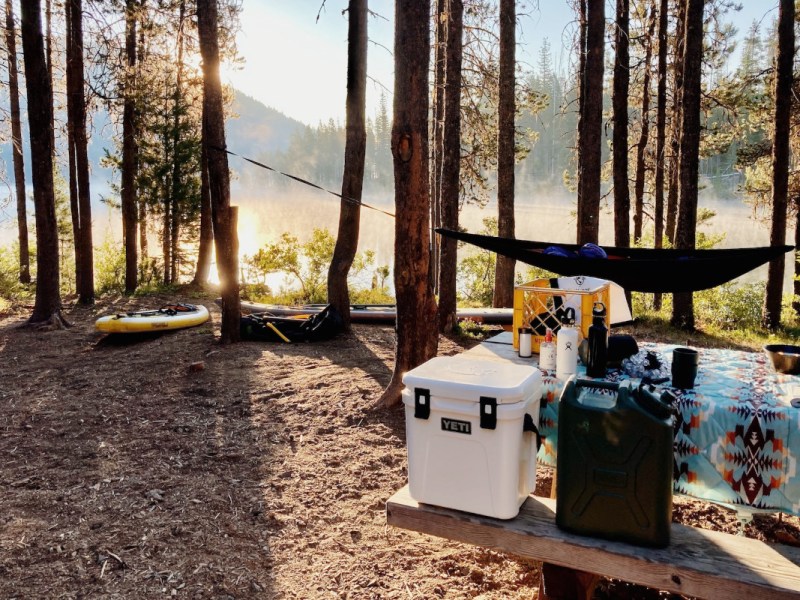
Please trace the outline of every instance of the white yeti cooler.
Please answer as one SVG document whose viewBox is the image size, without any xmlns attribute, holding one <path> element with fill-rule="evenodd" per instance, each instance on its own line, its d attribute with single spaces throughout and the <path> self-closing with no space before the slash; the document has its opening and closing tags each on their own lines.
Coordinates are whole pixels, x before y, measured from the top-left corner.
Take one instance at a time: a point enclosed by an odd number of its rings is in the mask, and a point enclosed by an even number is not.
<svg viewBox="0 0 800 600">
<path fill-rule="evenodd" d="M 408 456 L 409 492 L 416 501 L 502 519 L 514 518 L 526 497 L 535 489 L 539 410 L 541 391 L 541 373 L 536 367 L 453 356 L 433 358 L 403 376 Z"/>
</svg>

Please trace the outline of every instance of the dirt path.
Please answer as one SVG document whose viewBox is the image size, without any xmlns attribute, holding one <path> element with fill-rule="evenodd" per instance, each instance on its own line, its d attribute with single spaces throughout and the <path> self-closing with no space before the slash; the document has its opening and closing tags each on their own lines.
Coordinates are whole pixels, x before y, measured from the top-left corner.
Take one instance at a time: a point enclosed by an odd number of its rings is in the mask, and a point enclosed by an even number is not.
<svg viewBox="0 0 800 600">
<path fill-rule="evenodd" d="M 385 523 L 384 501 L 407 480 L 403 412 L 372 412 L 367 409 L 390 379 L 395 335 L 390 327 L 356 326 L 353 334 L 326 343 L 290 345 L 243 343 L 226 347 L 218 345 L 219 312 L 209 299 L 193 299 L 211 308 L 212 323 L 188 330 L 119 341 L 94 332 L 93 323 L 99 315 L 135 308 L 151 308 L 179 298 L 109 299 L 90 309 L 66 310 L 72 329 L 42 333 L 16 327 L 28 313 L 0 315 L 0 477 L 0 598 L 136 598 L 172 596 L 190 598 L 531 598 L 538 583 L 538 566 L 506 555 L 389 528 Z M 675 512 L 683 521 L 731 531 L 737 526 L 732 514 L 707 504 L 678 500 Z M 800 537 L 799 519 L 769 517 L 749 527 L 747 534 L 796 542 Z M 606 584 L 598 595 L 642 597 L 644 590 Z M 463 344 L 443 338 L 440 353 L 459 353 Z M 550 472 L 540 469 L 540 492 L 548 492 Z"/>
</svg>

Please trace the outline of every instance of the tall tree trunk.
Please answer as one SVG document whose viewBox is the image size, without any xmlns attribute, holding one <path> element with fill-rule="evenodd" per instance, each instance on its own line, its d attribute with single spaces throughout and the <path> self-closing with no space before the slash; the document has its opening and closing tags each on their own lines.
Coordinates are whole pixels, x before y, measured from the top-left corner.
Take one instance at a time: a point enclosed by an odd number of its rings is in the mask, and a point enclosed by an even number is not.
<svg viewBox="0 0 800 600">
<path fill-rule="evenodd" d="M 498 233 L 500 237 L 515 239 L 514 189 L 515 185 L 515 81 L 516 13 L 515 0 L 500 0 L 500 35 L 498 125 L 498 197 Z M 493 307 L 513 307 L 515 260 L 498 254 L 495 267 L 495 281 L 493 301 Z"/>
<path fill-rule="evenodd" d="M 201 161 L 201 182 L 200 233 L 197 264 L 194 278 L 192 284 L 198 286 L 203 286 L 207 284 L 209 279 L 211 259 L 211 253 L 213 249 L 213 234 L 211 214 L 211 203 L 208 173 L 208 152 L 206 140 L 207 135 L 205 121 L 202 122 Z"/>
<path fill-rule="evenodd" d="M 164 273 L 164 284 L 172 284 L 172 237 L 172 207 L 171 196 L 172 176 L 171 171 L 163 176 L 163 184 L 160 188 L 161 197 L 160 202 L 162 206 L 162 231 L 161 244 Z M 163 115 L 162 128 L 160 136 L 164 164 L 170 164 L 171 160 L 170 154 L 171 150 L 170 146 L 171 138 L 169 134 L 169 118 L 166 111 Z M 165 86 L 164 97 L 169 97 L 169 86 Z"/>
<path fill-rule="evenodd" d="M 628 173 L 628 111 L 630 68 L 629 45 L 629 0 L 617 0 L 615 37 L 616 55 L 614 70 L 612 102 L 613 114 L 613 173 L 614 195 L 614 218 L 615 246 L 628 247 L 630 243 L 630 197 Z"/>
<path fill-rule="evenodd" d="M 75 143 L 73 127 L 74 118 L 72 114 L 73 109 L 70 102 L 68 93 L 67 149 L 68 153 L 68 177 L 69 203 L 73 237 L 73 246 L 76 289 L 80 286 L 81 247 L 79 243 L 80 235 L 80 217 L 78 196 L 77 163 L 75 153 Z M 67 69 L 67 89 L 69 90 L 71 84 L 68 64 Z M 67 28 L 67 46 L 70 46 L 69 38 L 71 34 Z M 69 6 L 68 0 L 65 6 Z"/>
<path fill-rule="evenodd" d="M 461 152 L 461 91 L 463 44 L 463 0 L 449 0 L 449 8 L 447 12 L 447 38 L 444 101 L 444 119 L 441 185 L 441 206 L 442 226 L 454 230 L 458 230 L 459 216 L 460 166 Z M 440 238 L 441 248 L 438 289 L 439 293 L 439 330 L 443 332 L 452 331 L 456 324 L 457 241 L 449 238 Z"/>
<path fill-rule="evenodd" d="M 147 218 L 147 204 L 144 202 L 138 202 L 138 213 L 139 241 L 139 245 L 141 257 L 141 260 L 144 261 L 148 259 L 149 254 L 148 247 L 149 249 L 147 233 L 148 235 Z"/>
<path fill-rule="evenodd" d="M 31 282 L 30 271 L 30 260 L 26 203 L 26 185 L 24 171 L 24 162 L 22 146 L 21 112 L 20 107 L 15 25 L 12 0 L 6 0 L 6 44 L 8 59 L 10 112 L 12 132 L 12 147 L 17 216 L 19 252 L 19 283 L 27 284 Z"/>
<path fill-rule="evenodd" d="M 588 0 L 587 5 L 586 56 L 582 89 L 584 117 L 581 121 L 580 144 L 579 150 L 581 166 L 579 176 L 581 180 L 580 188 L 581 194 L 578 207 L 577 232 L 578 244 L 597 243 L 599 232 L 599 222 L 601 175 L 604 50 L 605 18 L 604 14 L 605 0 Z"/>
<path fill-rule="evenodd" d="M 46 63 L 47 74 L 50 81 L 51 92 L 52 92 L 54 79 L 53 76 L 54 68 L 53 70 L 52 49 L 52 0 L 46 0 L 45 5 L 45 41 Z M 50 135 L 52 151 L 55 157 L 56 148 L 55 139 L 55 131 L 54 110 L 51 109 Z"/>
<path fill-rule="evenodd" d="M 377 407 L 393 407 L 401 402 L 402 374 L 435 356 L 438 347 L 437 309 L 429 276 L 429 205 L 428 134 L 430 38 L 430 0 L 395 0 L 395 63 L 394 118 L 392 129 L 392 149 L 395 179 L 395 254 L 394 277 L 397 305 L 397 337 L 395 363 L 391 381 L 377 403 Z"/>
<path fill-rule="evenodd" d="M 797 260 L 796 250 L 793 254 L 794 258 L 793 298 L 792 307 L 796 316 L 800 316 L 800 261 Z M 800 247 L 800 192 L 796 192 L 793 202 L 795 217 L 795 233 L 794 244 L 796 249 Z"/>
<path fill-rule="evenodd" d="M 171 255 L 172 245 L 171 241 L 172 225 L 172 221 L 171 216 L 172 212 L 172 208 L 170 196 L 168 189 L 171 184 L 171 176 L 165 183 L 164 197 L 160 200 L 163 207 L 162 222 L 162 236 L 161 241 L 164 270 L 164 283 L 168 285 L 172 283 L 172 259 Z M 163 139 L 164 147 L 164 159 L 169 161 L 168 154 L 167 140 Z"/>
<path fill-rule="evenodd" d="M 701 80 L 703 33 L 703 18 L 704 0 L 688 0 L 686 12 L 683 78 L 681 141 L 679 170 L 680 198 L 676 236 L 676 247 L 683 249 L 691 249 L 695 248 L 696 234 L 698 191 L 700 128 Z M 693 330 L 695 326 L 693 306 L 693 297 L 691 293 L 674 294 L 673 304 L 672 325 L 684 329 Z"/>
<path fill-rule="evenodd" d="M 664 218 L 664 192 L 666 124 L 666 106 L 667 98 L 666 94 L 667 72 L 668 17 L 668 0 L 660 0 L 658 34 L 659 45 L 658 56 L 657 110 L 656 123 L 656 141 L 654 219 L 654 244 L 655 248 L 663 248 Z M 662 303 L 662 294 L 654 294 L 654 310 L 660 310 Z"/>
<path fill-rule="evenodd" d="M 59 264 L 58 241 L 53 176 L 53 153 L 50 126 L 52 119 L 52 90 L 47 73 L 41 19 L 41 0 L 27 0 L 21 4 L 21 26 L 27 96 L 36 228 L 37 266 L 35 305 L 28 323 L 35 324 L 49 321 L 55 324 L 63 324 L 60 314 L 61 304 L 59 292 Z"/>
<path fill-rule="evenodd" d="M 794 36 L 795 4 L 794 0 L 781 0 L 778 21 L 777 74 L 775 84 L 775 106 L 772 155 L 772 211 L 770 244 L 774 246 L 785 245 L 786 231 L 789 163 L 790 153 L 791 108 L 795 35 Z M 785 269 L 785 254 L 769 263 L 766 293 L 762 320 L 765 327 L 774 331 L 780 324 L 784 273 Z"/>
<path fill-rule="evenodd" d="M 579 16 L 578 63 L 577 82 L 578 116 L 576 139 L 577 157 L 577 204 L 579 213 L 583 202 L 583 178 L 581 174 L 583 170 L 583 157 L 581 153 L 585 124 L 585 93 L 584 86 L 586 75 L 586 52 L 587 30 L 587 0 L 579 0 L 578 4 Z"/>
<path fill-rule="evenodd" d="M 656 21 L 655 16 L 655 7 L 651 6 L 650 22 L 644 42 L 645 48 L 644 71 L 642 88 L 641 121 L 640 138 L 637 146 L 636 161 L 635 192 L 634 235 L 635 242 L 640 243 L 643 234 L 645 178 L 646 172 L 646 152 L 649 141 L 650 109 L 650 75 L 651 71 L 650 64 L 652 56 L 653 42 Z"/>
<path fill-rule="evenodd" d="M 675 246 L 675 229 L 677 221 L 679 193 L 679 175 L 682 111 L 682 95 L 684 83 L 683 70 L 685 51 L 685 32 L 686 0 L 679 0 L 678 6 L 675 41 L 675 52 L 673 72 L 673 92 L 671 134 L 670 144 L 671 154 L 669 162 L 669 183 L 666 212 L 666 235 L 671 245 Z"/>
<path fill-rule="evenodd" d="M 347 278 L 357 250 L 360 226 L 360 205 L 352 201 L 361 202 L 365 165 L 366 143 L 366 127 L 365 118 L 368 32 L 368 0 L 350 0 L 348 10 L 348 59 L 346 113 L 346 135 L 344 165 L 342 177 L 342 196 L 348 200 L 341 200 L 337 239 L 328 274 L 328 301 L 342 315 L 346 329 L 350 330 L 350 300 Z"/>
<path fill-rule="evenodd" d="M 171 245 L 170 278 L 173 283 L 177 283 L 179 276 L 178 264 L 179 260 L 180 222 L 181 211 L 180 206 L 181 182 L 182 174 L 178 147 L 180 139 L 180 132 L 182 108 L 183 66 L 184 42 L 183 32 L 186 6 L 185 0 L 181 0 L 179 8 L 179 18 L 177 36 L 177 70 L 175 86 L 173 94 L 172 137 L 171 143 L 172 153 L 172 170 L 170 192 L 171 218 L 170 228 L 171 232 Z"/>
<path fill-rule="evenodd" d="M 75 172 L 77 187 L 78 221 L 79 225 L 76 242 L 76 253 L 78 260 L 76 278 L 79 304 L 89 305 L 94 303 L 93 244 L 88 149 L 88 141 L 86 131 L 86 106 L 83 64 L 84 51 L 82 21 L 82 0 L 65 0 L 68 37 L 67 61 L 68 111 L 71 150 L 74 150 Z"/>
<path fill-rule="evenodd" d="M 434 32 L 435 37 L 434 58 L 434 78 L 432 98 L 432 108 L 433 122 L 431 123 L 430 168 L 431 219 L 433 227 L 442 227 L 442 190 L 444 142 L 446 52 L 449 12 L 449 0 L 436 0 L 436 10 Z M 435 293 L 439 294 L 442 244 L 446 241 L 433 234 L 431 241 L 431 278 Z"/>
<path fill-rule="evenodd" d="M 81 254 L 80 233 L 81 229 L 76 150 L 75 134 L 77 119 L 75 112 L 76 101 L 74 68 L 73 64 L 74 58 L 72 54 L 74 52 L 72 22 L 72 2 L 66 0 L 64 5 L 66 29 L 66 73 L 67 105 L 67 128 L 68 180 L 70 214 L 73 234 L 73 247 L 76 290 L 81 287 Z M 48 65 L 50 57 L 48 48 Z M 48 17 L 48 31 L 50 30 Z"/>
<path fill-rule="evenodd" d="M 207 127 L 207 134 L 210 190 L 212 201 L 212 214 L 218 272 L 221 283 L 222 313 L 221 343 L 231 343 L 240 341 L 240 310 L 238 276 L 238 240 L 236 228 L 236 207 L 230 207 L 230 185 L 225 136 L 223 99 L 219 68 L 218 13 L 217 0 L 197 0 L 198 32 L 203 63 L 203 109 Z"/>
<path fill-rule="evenodd" d="M 126 0 L 125 15 L 126 28 L 125 40 L 126 71 L 124 76 L 123 103 L 121 185 L 121 199 L 123 238 L 125 253 L 125 292 L 130 295 L 136 290 L 138 283 L 138 261 L 136 233 L 137 229 L 137 197 L 136 181 L 138 162 L 138 134 L 136 108 L 137 62 L 137 27 L 138 13 L 136 0 Z"/>
</svg>

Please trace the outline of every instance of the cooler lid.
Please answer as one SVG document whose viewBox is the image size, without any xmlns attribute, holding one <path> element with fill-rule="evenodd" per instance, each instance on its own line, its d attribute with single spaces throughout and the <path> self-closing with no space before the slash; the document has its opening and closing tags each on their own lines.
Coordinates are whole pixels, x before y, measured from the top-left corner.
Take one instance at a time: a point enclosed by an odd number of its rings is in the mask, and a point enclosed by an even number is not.
<svg viewBox="0 0 800 600">
<path fill-rule="evenodd" d="M 429 390 L 432 396 L 462 399 L 466 401 L 479 402 L 481 396 L 495 398 L 499 404 L 511 404 L 526 400 L 530 396 L 539 392 L 541 374 L 537 367 L 482 359 L 472 359 L 458 355 L 435 357 L 403 375 L 403 384 L 409 388 L 424 388 Z"/>
</svg>

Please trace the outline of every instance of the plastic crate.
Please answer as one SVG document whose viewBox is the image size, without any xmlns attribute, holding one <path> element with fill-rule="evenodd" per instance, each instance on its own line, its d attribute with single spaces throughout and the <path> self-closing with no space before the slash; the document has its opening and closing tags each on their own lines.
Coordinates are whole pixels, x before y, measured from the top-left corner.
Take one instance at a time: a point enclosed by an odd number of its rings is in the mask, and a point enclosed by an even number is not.
<svg viewBox="0 0 800 600">
<path fill-rule="evenodd" d="M 575 325 L 579 332 L 579 340 L 587 337 L 589 328 L 592 322 L 592 310 L 595 302 L 602 302 L 606 308 L 606 327 L 610 327 L 610 285 L 607 281 L 598 285 L 583 286 L 584 277 L 579 276 L 548 279 L 540 279 L 515 287 L 513 307 L 513 344 L 515 349 L 519 350 L 519 327 L 530 327 L 533 331 L 531 338 L 532 352 L 538 354 L 541 342 L 545 340 L 546 329 L 550 328 L 556 337 L 561 326 L 565 309 L 570 307 L 574 309 L 576 321 Z M 599 280 L 593 279 L 592 284 Z"/>
</svg>

